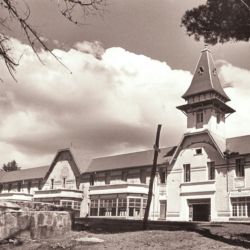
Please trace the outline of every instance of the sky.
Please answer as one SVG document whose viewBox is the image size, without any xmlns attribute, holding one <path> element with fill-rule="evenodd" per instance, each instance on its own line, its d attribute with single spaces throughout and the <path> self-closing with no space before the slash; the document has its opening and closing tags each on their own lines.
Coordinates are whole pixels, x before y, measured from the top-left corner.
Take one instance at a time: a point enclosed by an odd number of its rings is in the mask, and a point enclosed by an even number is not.
<svg viewBox="0 0 250 250">
<path fill-rule="evenodd" d="M 181 17 L 186 10 L 194 7 L 203 2 L 196 0 L 179 1 L 169 0 L 128 0 L 124 1 L 118 0 L 107 1 L 103 11 L 84 19 L 84 25 L 75 25 L 70 23 L 61 16 L 56 5 L 57 1 L 42 1 L 28 0 L 31 11 L 30 21 L 53 51 L 68 68 L 63 67 L 50 55 L 43 51 L 38 52 L 44 63 L 42 64 L 28 45 L 23 33 L 15 25 L 10 32 L 13 57 L 21 59 L 15 76 L 18 82 L 13 81 L 1 60 L 0 74 L 3 81 L 0 85 L 0 146 L 1 164 L 15 159 L 21 168 L 32 167 L 50 164 L 57 151 L 62 148 L 73 148 L 87 158 L 102 156 L 152 148 L 154 142 L 157 124 L 162 123 L 162 129 L 160 142 L 161 146 L 172 146 L 178 144 L 186 128 L 186 117 L 174 107 L 185 103 L 181 96 L 190 84 L 195 67 L 204 44 L 186 35 L 184 27 L 180 27 Z M 248 109 L 250 102 L 248 97 L 250 93 L 250 43 L 239 42 L 213 46 L 210 48 L 217 66 L 222 85 L 232 101 L 228 104 L 237 111 L 226 120 L 228 137 L 250 134 Z M 80 14 L 76 13 L 79 19 Z"/>
</svg>

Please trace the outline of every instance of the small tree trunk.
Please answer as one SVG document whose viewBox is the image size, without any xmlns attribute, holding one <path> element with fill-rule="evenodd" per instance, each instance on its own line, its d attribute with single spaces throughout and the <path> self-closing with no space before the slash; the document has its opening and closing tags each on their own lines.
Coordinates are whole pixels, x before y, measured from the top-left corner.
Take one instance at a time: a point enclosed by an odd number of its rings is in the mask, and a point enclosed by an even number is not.
<svg viewBox="0 0 250 250">
<path fill-rule="evenodd" d="M 154 155 L 153 164 L 151 172 L 149 187 L 147 203 L 144 216 L 143 223 L 143 230 L 146 230 L 148 225 L 148 219 L 151 202 L 152 198 L 153 190 L 153 186 L 156 173 L 157 161 L 159 150 L 159 142 L 160 136 L 161 124 L 158 124 L 157 130 L 156 139 L 154 147 Z"/>
</svg>

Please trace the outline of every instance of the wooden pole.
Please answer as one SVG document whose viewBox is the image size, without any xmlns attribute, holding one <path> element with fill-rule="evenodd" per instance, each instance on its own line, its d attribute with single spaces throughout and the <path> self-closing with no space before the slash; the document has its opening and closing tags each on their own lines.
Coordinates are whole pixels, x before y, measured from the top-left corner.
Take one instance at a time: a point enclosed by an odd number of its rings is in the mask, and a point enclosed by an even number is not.
<svg viewBox="0 0 250 250">
<path fill-rule="evenodd" d="M 161 127 L 161 124 L 158 124 L 157 130 L 155 143 L 154 148 L 154 153 L 153 164 L 151 172 L 149 187 L 147 203 L 145 210 L 145 212 L 143 222 L 143 230 L 146 230 L 148 226 L 148 219 L 150 207 L 152 199 L 153 190 L 153 186 L 156 173 L 157 161 L 158 156 L 159 152 L 159 143 Z"/>
</svg>

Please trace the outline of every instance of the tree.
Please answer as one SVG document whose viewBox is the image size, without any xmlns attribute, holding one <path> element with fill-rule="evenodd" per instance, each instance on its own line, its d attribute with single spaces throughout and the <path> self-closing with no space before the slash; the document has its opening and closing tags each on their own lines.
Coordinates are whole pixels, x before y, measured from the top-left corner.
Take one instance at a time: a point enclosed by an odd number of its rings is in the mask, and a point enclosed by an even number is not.
<svg viewBox="0 0 250 250">
<path fill-rule="evenodd" d="M 206 4 L 197 7 L 186 11 L 181 20 L 181 26 L 185 26 L 188 35 L 191 36 L 193 35 L 195 40 L 199 41 L 202 36 L 204 38 L 204 42 L 213 45 L 217 43 L 224 43 L 228 41 L 249 41 L 250 37 L 250 0 L 207 0 Z"/>
<path fill-rule="evenodd" d="M 18 25 L 25 35 L 29 44 L 40 61 L 41 61 L 37 52 L 41 48 L 50 53 L 59 63 L 63 64 L 53 53 L 52 51 L 43 40 L 41 36 L 38 34 L 37 30 L 33 28 L 29 21 L 30 13 L 30 9 L 28 5 L 24 1 L 12 0 L 0 0 L 0 7 L 1 11 L 0 24 L 1 29 L 0 34 L 0 59 L 3 59 L 8 70 L 14 79 L 14 75 L 16 66 L 18 66 L 19 60 L 13 58 L 11 54 L 12 49 L 10 45 L 10 41 L 8 35 L 5 34 L 10 28 L 12 24 Z M 99 12 L 103 7 L 105 3 L 105 0 L 56 0 L 58 8 L 63 16 L 71 22 L 75 24 L 81 23 L 75 19 L 75 15 L 77 11 L 83 12 L 83 15 L 86 16 L 90 14 L 95 12 Z"/>
<path fill-rule="evenodd" d="M 2 169 L 7 172 L 13 171 L 20 170 L 20 166 L 19 168 L 15 160 L 14 160 L 10 162 L 9 162 L 6 164 L 4 164 Z"/>
</svg>

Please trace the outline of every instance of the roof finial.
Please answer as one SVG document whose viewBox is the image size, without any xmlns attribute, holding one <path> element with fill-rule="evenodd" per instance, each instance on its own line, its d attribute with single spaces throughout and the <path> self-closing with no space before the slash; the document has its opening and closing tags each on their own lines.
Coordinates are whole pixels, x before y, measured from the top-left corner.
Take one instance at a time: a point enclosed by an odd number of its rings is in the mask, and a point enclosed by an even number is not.
<svg viewBox="0 0 250 250">
<path fill-rule="evenodd" d="M 209 51 L 210 52 L 208 44 L 205 43 L 204 46 L 204 50 L 203 48 L 202 52 L 207 51 Z"/>
</svg>

